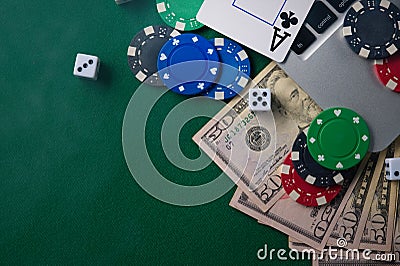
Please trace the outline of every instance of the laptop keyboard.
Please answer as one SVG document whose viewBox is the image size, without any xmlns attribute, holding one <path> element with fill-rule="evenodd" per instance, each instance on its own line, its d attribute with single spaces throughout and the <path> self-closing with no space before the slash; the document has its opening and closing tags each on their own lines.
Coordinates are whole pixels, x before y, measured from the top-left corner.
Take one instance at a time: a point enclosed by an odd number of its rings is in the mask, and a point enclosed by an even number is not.
<svg viewBox="0 0 400 266">
<path fill-rule="evenodd" d="M 355 1 L 356 0 L 347 0 L 349 1 L 343 0 L 327 0 L 327 1 L 336 11 L 340 13 L 344 13 Z"/>
<path fill-rule="evenodd" d="M 314 34 L 303 25 L 297 35 L 292 45 L 291 50 L 293 50 L 297 55 L 301 55 L 310 45 L 316 41 L 316 38 Z"/>
<path fill-rule="evenodd" d="M 316 1 L 313 5 L 303 25 L 295 39 L 291 48 L 297 55 L 301 55 L 322 35 L 340 18 L 344 18 L 345 13 L 348 9 L 356 0 L 328 0 L 324 1 Z"/>
<path fill-rule="evenodd" d="M 316 2 L 312 7 L 305 21 L 319 34 L 323 33 L 338 19 L 336 15 L 322 2 Z"/>
</svg>

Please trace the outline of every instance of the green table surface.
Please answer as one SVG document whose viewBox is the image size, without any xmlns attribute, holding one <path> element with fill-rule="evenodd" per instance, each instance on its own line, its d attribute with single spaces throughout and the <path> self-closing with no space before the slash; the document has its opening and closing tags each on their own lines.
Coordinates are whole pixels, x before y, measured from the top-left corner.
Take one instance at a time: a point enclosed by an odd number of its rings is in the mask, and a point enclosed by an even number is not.
<svg viewBox="0 0 400 266">
<path fill-rule="evenodd" d="M 127 64 L 126 52 L 132 36 L 147 25 L 164 24 L 157 12 L 155 1 L 134 1 L 118 6 L 112 1 L 43 1 L 33 0 L 26 2 L 5 0 L 1 3 L 0 34 L 1 38 L 0 65 L 1 72 L 0 105 L 1 114 L 0 147 L 0 264 L 7 264 L 84 264 L 88 263 L 105 264 L 249 264 L 260 263 L 290 265 L 310 265 L 309 261 L 259 261 L 256 252 L 266 244 L 271 249 L 288 248 L 287 236 L 273 229 L 260 225 L 254 220 L 228 206 L 235 189 L 213 202 L 195 207 L 181 207 L 163 203 L 144 192 L 134 180 L 125 162 L 121 139 L 124 112 L 131 97 L 140 84 L 131 74 Z M 221 172 L 215 163 L 196 173 L 175 170 L 163 153 L 160 142 L 160 124 L 170 109 L 185 98 L 167 92 L 164 107 L 155 108 L 147 126 L 150 130 L 148 144 L 151 148 L 149 153 L 158 168 L 163 170 L 169 180 L 181 184 L 200 184 L 209 182 L 210 178 Z M 82 80 L 71 75 L 77 52 L 98 55 L 102 62 L 98 81 Z M 180 135 L 180 143 L 186 156 L 195 158 L 201 152 L 191 138 L 208 120 L 199 118 L 187 123 Z M 247 48 L 252 63 L 253 77 L 271 61 Z M 222 36 L 205 27 L 195 32 L 208 38 Z"/>
</svg>

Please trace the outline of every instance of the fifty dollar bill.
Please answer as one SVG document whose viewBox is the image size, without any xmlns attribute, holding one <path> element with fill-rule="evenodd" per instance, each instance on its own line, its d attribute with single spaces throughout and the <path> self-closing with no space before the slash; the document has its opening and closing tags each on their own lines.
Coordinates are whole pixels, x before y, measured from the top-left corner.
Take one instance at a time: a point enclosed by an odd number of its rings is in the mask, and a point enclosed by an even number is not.
<svg viewBox="0 0 400 266">
<path fill-rule="evenodd" d="M 259 209 L 265 212 L 284 194 L 281 184 L 278 168 L 290 151 L 293 143 L 300 131 L 308 126 L 321 110 L 311 98 L 290 78 L 275 63 L 271 63 L 257 76 L 251 84 L 226 106 L 192 138 L 195 142 L 237 185 L 243 191 L 247 194 L 253 203 L 257 205 Z M 271 88 L 272 100 L 272 112 L 250 112 L 248 101 L 248 92 L 251 87 L 256 88 Z"/>
</svg>

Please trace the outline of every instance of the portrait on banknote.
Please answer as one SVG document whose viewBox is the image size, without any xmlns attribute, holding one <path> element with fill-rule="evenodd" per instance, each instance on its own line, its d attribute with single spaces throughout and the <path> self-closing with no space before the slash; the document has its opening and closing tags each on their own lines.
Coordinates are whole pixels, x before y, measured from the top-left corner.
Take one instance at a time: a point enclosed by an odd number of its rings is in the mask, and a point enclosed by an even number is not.
<svg viewBox="0 0 400 266">
<path fill-rule="evenodd" d="M 259 84 L 259 86 L 263 86 L 271 90 L 273 104 L 272 105 L 285 117 L 296 122 L 300 130 L 302 130 L 309 126 L 312 121 L 322 110 L 308 94 L 306 94 L 302 88 L 282 70 L 277 65 L 265 76 Z"/>
</svg>

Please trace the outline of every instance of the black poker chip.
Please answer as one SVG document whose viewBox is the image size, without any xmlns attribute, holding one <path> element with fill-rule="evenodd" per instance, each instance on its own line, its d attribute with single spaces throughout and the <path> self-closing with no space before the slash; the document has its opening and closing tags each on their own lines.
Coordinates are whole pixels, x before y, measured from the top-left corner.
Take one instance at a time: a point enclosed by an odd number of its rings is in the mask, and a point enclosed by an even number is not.
<svg viewBox="0 0 400 266">
<path fill-rule="evenodd" d="M 324 167 L 314 160 L 309 151 L 307 147 L 307 137 L 305 133 L 301 132 L 296 139 L 293 145 L 292 150 L 292 161 L 295 169 L 299 176 L 303 179 L 308 183 L 316 186 L 323 187 L 334 186 L 332 185 L 342 184 L 346 176 L 346 171 L 331 170 Z"/>
<path fill-rule="evenodd" d="M 387 0 L 362 0 L 354 3 L 347 13 L 343 25 L 343 34 L 351 49 L 360 56 L 369 59 L 384 59 L 397 52 L 400 47 L 400 9 Z"/>
<path fill-rule="evenodd" d="M 157 61 L 159 52 L 166 42 L 181 34 L 172 27 L 159 25 L 157 26 L 148 26 L 136 34 L 131 41 L 127 53 L 129 67 L 135 77 L 140 81 L 155 86 L 164 86 L 163 81 L 158 77 Z"/>
</svg>

